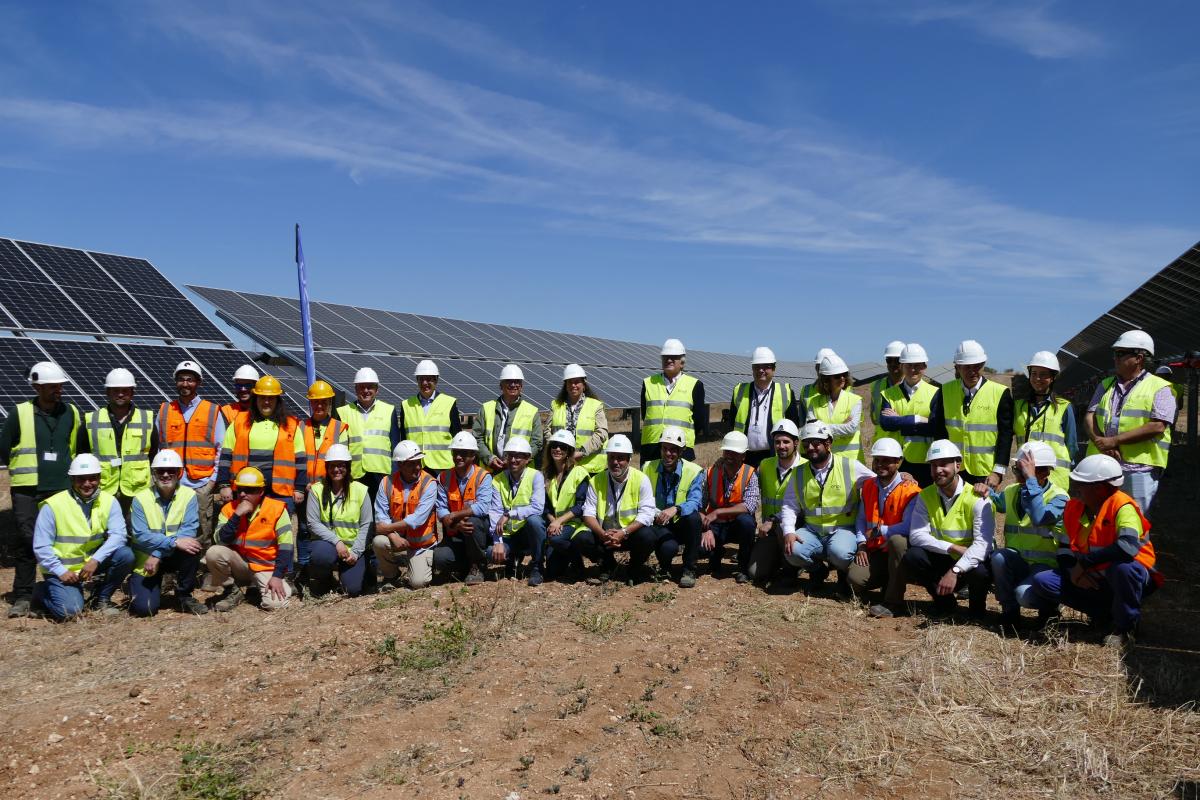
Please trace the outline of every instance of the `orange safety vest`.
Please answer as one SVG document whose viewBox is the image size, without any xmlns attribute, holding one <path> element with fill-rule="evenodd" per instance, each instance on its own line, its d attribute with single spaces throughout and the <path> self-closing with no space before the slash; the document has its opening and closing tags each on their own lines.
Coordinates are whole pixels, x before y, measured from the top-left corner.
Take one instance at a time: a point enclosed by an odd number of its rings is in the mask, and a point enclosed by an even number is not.
<svg viewBox="0 0 1200 800">
<path fill-rule="evenodd" d="M 238 402 L 220 405 L 220 411 L 224 418 L 227 425 L 234 423 L 238 416 L 248 413 L 249 409 L 249 402 L 244 410 Z"/>
<path fill-rule="evenodd" d="M 437 479 L 447 495 L 447 508 L 452 513 L 460 511 L 475 501 L 478 489 L 487 473 L 485 470 L 476 465 L 472 467 L 472 471 L 465 486 L 460 490 L 457 474 L 453 468 L 442 472 Z M 448 536 L 456 536 L 457 532 L 449 532 Z"/>
<path fill-rule="evenodd" d="M 879 508 L 879 488 L 877 479 L 865 480 L 861 487 L 861 497 L 865 517 L 869 528 L 881 525 L 894 525 L 903 521 L 905 509 L 911 500 L 920 493 L 921 489 L 915 481 L 903 481 L 890 493 L 885 501 L 882 517 Z M 886 547 L 886 536 L 872 536 L 867 539 L 866 546 L 869 551 L 882 550 Z"/>
<path fill-rule="evenodd" d="M 389 497 L 390 513 L 393 521 L 398 521 L 414 513 L 426 488 L 435 479 L 423 470 L 412 492 L 405 493 L 399 474 L 394 472 L 390 477 Z M 407 539 L 411 549 L 431 547 L 436 541 L 436 514 L 431 511 L 428 517 L 418 528 L 410 530 L 407 534 Z"/>
<path fill-rule="evenodd" d="M 278 544 L 276 526 L 281 516 L 289 514 L 284 502 L 270 497 L 264 497 L 256 515 L 250 521 L 243 517 L 239 521 L 238 532 L 233 546 L 236 552 L 243 557 L 252 571 L 258 572 L 273 571 L 278 556 Z M 228 519 L 234 516 L 235 503 L 231 502 L 224 506 L 221 513 Z"/>
<path fill-rule="evenodd" d="M 281 496 L 290 496 L 294 491 L 297 472 L 294 440 L 298 424 L 295 417 L 287 415 L 276 439 L 271 468 L 271 489 L 274 494 Z M 237 416 L 234 422 L 235 440 L 232 456 L 231 469 L 231 476 L 236 476 L 240 470 L 250 465 L 250 431 L 253 424 L 252 415 L 248 413 Z"/>
<path fill-rule="evenodd" d="M 745 489 L 755 471 L 750 465 L 743 464 L 732 486 L 726 487 L 724 470 L 718 463 L 708 468 L 709 510 L 731 507 L 742 502 Z"/>
<path fill-rule="evenodd" d="M 1090 527 L 1084 526 L 1081 520 L 1086 508 L 1080 499 L 1069 500 L 1065 509 L 1063 518 L 1064 528 L 1070 538 L 1072 551 L 1082 554 L 1088 552 L 1093 548 L 1102 549 L 1115 543 L 1118 537 L 1116 519 L 1118 511 L 1127 504 L 1132 504 L 1141 521 L 1143 532 L 1141 548 L 1133 559 L 1152 570 L 1155 563 L 1155 552 L 1149 538 L 1150 523 L 1144 516 L 1132 497 L 1118 490 L 1108 498 L 1101 507 Z M 1091 567 L 1090 571 L 1103 573 L 1110 564 L 1105 563 Z"/>
<path fill-rule="evenodd" d="M 198 481 L 211 477 L 214 473 L 216 458 L 220 443 L 216 442 L 216 430 L 219 408 L 215 403 L 201 399 L 189 420 L 185 422 L 182 411 L 177 400 L 161 404 L 158 415 L 158 432 L 161 448 L 177 451 L 183 462 L 189 480 Z"/>
<path fill-rule="evenodd" d="M 326 424 L 326 428 L 319 446 L 315 441 L 315 437 L 311 420 L 306 420 L 299 423 L 303 427 L 304 437 L 307 481 L 311 483 L 324 477 L 326 473 L 324 459 L 318 457 L 324 455 L 332 444 L 338 441 L 342 431 L 347 427 L 345 423 L 338 419 L 330 417 Z"/>
</svg>

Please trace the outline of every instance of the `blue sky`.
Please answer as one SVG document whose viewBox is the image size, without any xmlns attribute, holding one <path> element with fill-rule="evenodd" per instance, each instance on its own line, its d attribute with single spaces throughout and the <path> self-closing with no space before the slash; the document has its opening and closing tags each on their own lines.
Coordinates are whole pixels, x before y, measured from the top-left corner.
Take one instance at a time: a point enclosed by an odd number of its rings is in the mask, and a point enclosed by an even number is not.
<svg viewBox="0 0 1200 800">
<path fill-rule="evenodd" d="M 852 362 L 877 358 L 890 338 L 920 341 L 940 363 L 962 337 L 979 339 L 999 367 L 1017 365 L 1036 349 L 1052 349 L 1196 241 L 1200 64 L 1194 45 L 1200 6 L 1168 0 L 1159 4 L 947 1 L 763 2 L 262 3 L 0 3 L 6 43 L 0 58 L 0 235 L 145 256 L 175 281 L 294 295 L 290 226 L 301 222 L 314 298 L 652 342 L 676 335 L 691 347 L 746 353 L 760 343 L 799 361 L 828 344 Z"/>
</svg>

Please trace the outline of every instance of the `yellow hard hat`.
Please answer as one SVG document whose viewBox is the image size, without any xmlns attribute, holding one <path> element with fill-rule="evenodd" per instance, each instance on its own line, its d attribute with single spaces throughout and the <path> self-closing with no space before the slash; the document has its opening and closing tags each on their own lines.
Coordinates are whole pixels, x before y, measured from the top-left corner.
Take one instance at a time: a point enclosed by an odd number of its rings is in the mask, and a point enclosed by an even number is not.
<svg viewBox="0 0 1200 800">
<path fill-rule="evenodd" d="M 308 388 L 307 395 L 307 399 L 311 400 L 326 399 L 333 398 L 335 394 L 333 387 L 324 380 L 317 380 Z"/>
<path fill-rule="evenodd" d="M 281 396 L 283 393 L 282 387 L 278 379 L 270 375 L 264 375 L 256 381 L 253 391 L 256 395 L 264 396 Z"/>
<path fill-rule="evenodd" d="M 244 467 L 237 475 L 235 482 L 235 486 L 250 488 L 265 488 L 265 482 L 263 474 L 257 468 L 251 467 Z"/>
</svg>

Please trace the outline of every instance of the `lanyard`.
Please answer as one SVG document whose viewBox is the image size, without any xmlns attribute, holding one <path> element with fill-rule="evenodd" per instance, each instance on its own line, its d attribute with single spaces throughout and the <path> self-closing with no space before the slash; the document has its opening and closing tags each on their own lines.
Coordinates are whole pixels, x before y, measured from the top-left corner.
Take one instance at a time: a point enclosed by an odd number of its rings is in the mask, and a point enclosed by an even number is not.
<svg viewBox="0 0 1200 800">
<path fill-rule="evenodd" d="M 729 505 L 732 490 L 736 482 L 737 475 L 735 474 L 732 479 L 726 477 L 723 467 L 719 473 L 722 483 L 722 503 L 727 506 Z"/>
<path fill-rule="evenodd" d="M 1114 400 L 1119 402 L 1114 402 L 1113 416 L 1114 420 L 1119 418 L 1123 410 L 1123 407 L 1130 393 L 1135 389 L 1137 385 L 1149 372 L 1144 371 L 1135 379 L 1130 384 L 1128 389 L 1122 389 L 1121 384 L 1119 380 L 1114 383 Z"/>
<path fill-rule="evenodd" d="M 751 418 L 750 427 L 756 428 L 759 427 L 759 421 L 760 416 L 767 416 L 763 413 L 768 407 L 775 388 L 773 382 L 770 387 L 764 392 L 760 392 L 755 385 L 751 384 Z"/>
<path fill-rule="evenodd" d="M 963 394 L 962 409 L 964 414 L 968 414 L 974 397 L 982 387 L 987 378 L 981 376 L 979 383 L 974 389 L 968 389 L 963 383 Z"/>
<path fill-rule="evenodd" d="M 628 479 L 628 475 L 625 482 L 621 484 L 619 493 L 610 473 L 608 479 L 609 491 L 613 499 L 612 515 L 616 518 L 621 500 L 627 487 Z"/>
</svg>

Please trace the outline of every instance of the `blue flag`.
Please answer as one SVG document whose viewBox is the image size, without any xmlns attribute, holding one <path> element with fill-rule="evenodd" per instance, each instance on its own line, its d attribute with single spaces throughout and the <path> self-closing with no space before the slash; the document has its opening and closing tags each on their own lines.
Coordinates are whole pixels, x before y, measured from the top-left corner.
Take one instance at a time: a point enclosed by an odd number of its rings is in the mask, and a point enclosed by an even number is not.
<svg viewBox="0 0 1200 800">
<path fill-rule="evenodd" d="M 316 379 L 315 361 L 307 287 L 307 273 L 306 264 L 302 248 L 299 224 L 295 225 L 295 258 L 297 266 L 302 331 L 305 356 L 307 379 L 310 386 Z"/>
</svg>

